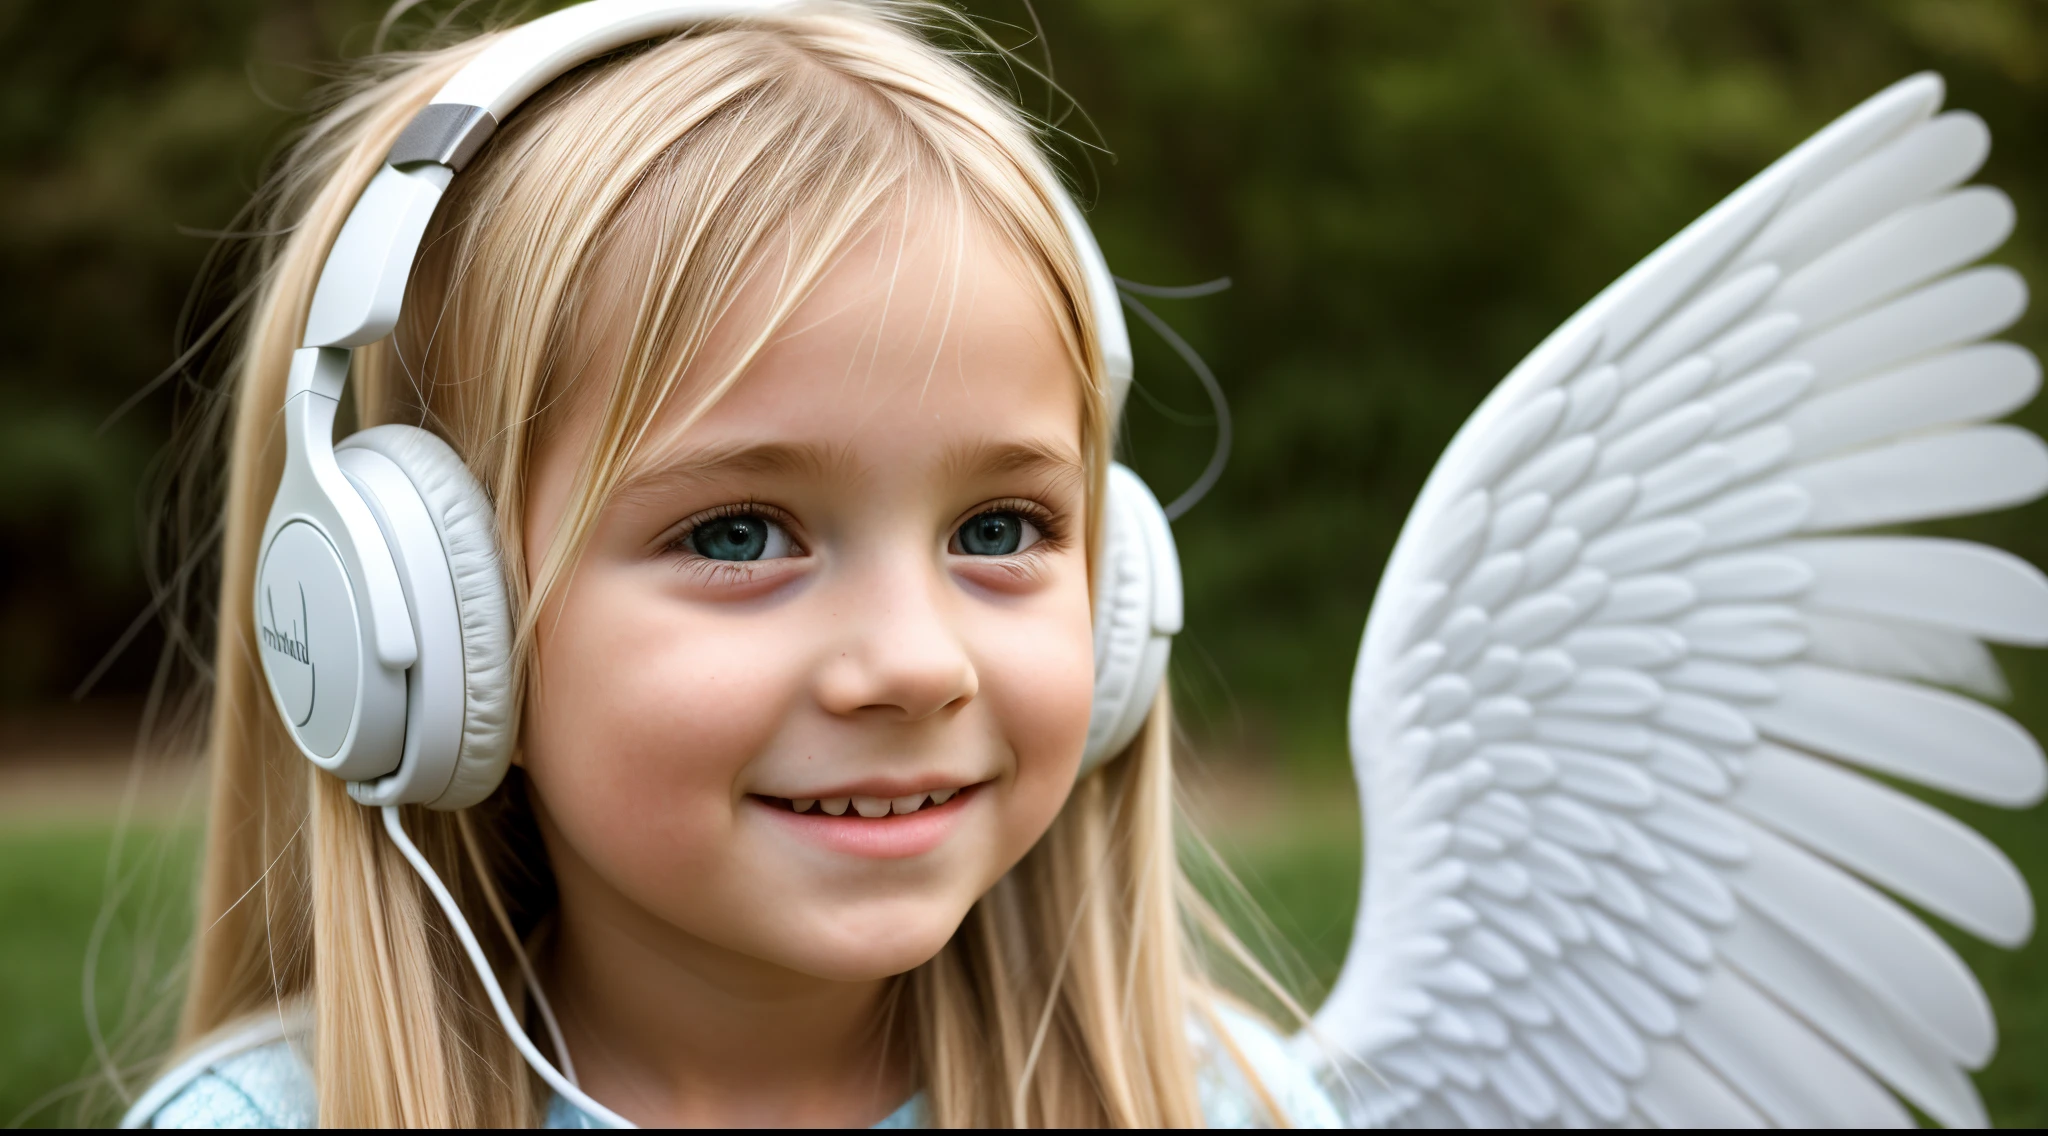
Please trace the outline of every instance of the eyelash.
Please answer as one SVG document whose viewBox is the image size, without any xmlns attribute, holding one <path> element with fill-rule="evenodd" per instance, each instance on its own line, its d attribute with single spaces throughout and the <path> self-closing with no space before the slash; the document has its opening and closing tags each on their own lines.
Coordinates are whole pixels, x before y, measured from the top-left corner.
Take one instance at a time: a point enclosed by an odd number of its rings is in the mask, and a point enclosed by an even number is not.
<svg viewBox="0 0 2048 1136">
<path fill-rule="evenodd" d="M 773 564 L 777 561 L 726 561 L 704 556 L 691 547 L 690 540 L 698 528 L 715 521 L 733 516 L 761 516 L 783 528 L 798 555 L 809 555 L 796 535 L 793 518 L 783 510 L 756 500 L 744 500 L 713 507 L 687 518 L 675 535 L 665 543 L 665 550 L 678 559 L 677 570 L 698 575 L 704 582 L 724 584 L 747 582 L 762 566 Z"/>
<path fill-rule="evenodd" d="M 1063 518 L 1037 502 L 1021 498 L 1005 498 L 980 505 L 961 519 L 947 535 L 948 547 L 961 526 L 973 518 L 991 512 L 1006 512 L 1015 513 L 1027 520 L 1038 530 L 1040 539 L 1029 547 L 1003 558 L 987 557 L 978 559 L 995 560 L 999 559 L 1018 560 L 1059 550 L 1066 545 L 1066 527 Z"/>
<path fill-rule="evenodd" d="M 785 511 L 759 501 L 747 500 L 712 507 L 685 520 L 679 531 L 664 544 L 667 552 L 679 560 L 678 570 L 694 573 L 711 583 L 737 583 L 751 579 L 761 566 L 775 561 L 725 561 L 703 556 L 688 543 L 700 526 L 732 516 L 762 516 L 783 527 L 798 550 L 804 547 L 795 535 L 793 519 Z M 991 512 L 1011 512 L 1023 517 L 1039 531 L 1039 541 L 1003 559 L 1018 561 L 1064 548 L 1067 532 L 1063 517 L 1037 502 L 1022 498 L 1005 498 L 982 504 L 956 524 L 953 531 L 974 517 Z M 947 539 L 949 547 L 954 533 L 949 532 Z"/>
</svg>

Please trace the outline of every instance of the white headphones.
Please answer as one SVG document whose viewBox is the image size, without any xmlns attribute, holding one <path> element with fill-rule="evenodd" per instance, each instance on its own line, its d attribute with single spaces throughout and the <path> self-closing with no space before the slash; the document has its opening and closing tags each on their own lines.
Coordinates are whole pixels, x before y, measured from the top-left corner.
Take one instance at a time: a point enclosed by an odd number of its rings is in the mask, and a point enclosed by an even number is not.
<svg viewBox="0 0 2048 1136">
<path fill-rule="evenodd" d="M 352 349 L 391 334 L 428 220 L 450 181 L 519 105 L 554 78 L 608 51 L 700 23 L 788 8 L 790 0 L 591 0 L 515 29 L 460 71 L 411 122 L 355 205 L 323 266 L 303 341 L 293 358 L 284 406 L 287 452 L 283 475 L 263 533 L 254 599 L 262 664 L 277 706 L 297 746 L 316 766 L 348 781 L 350 795 L 366 805 L 420 804 L 459 810 L 485 799 L 503 778 L 513 743 L 510 618 L 491 504 L 476 479 L 446 442 L 420 428 L 387 424 L 329 443 Z M 1137 475 L 1117 464 L 1110 473 L 1094 627 L 1095 683 L 1083 773 L 1126 747 L 1141 727 L 1165 673 L 1170 643 L 1182 624 L 1182 581 L 1168 520 Z M 1116 287 L 1092 234 L 1071 199 L 1055 193 L 1062 220 L 1082 260 L 1110 382 L 1112 420 L 1119 416 L 1131 380 L 1132 358 Z"/>
</svg>

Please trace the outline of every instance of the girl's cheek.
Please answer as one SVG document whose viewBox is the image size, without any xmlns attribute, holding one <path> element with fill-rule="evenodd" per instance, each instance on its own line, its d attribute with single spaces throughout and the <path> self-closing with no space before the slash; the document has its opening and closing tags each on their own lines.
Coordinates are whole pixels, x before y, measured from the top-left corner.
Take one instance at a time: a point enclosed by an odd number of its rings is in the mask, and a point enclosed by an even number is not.
<svg viewBox="0 0 2048 1136">
<path fill-rule="evenodd" d="M 527 764 L 554 822 L 584 857 L 636 876 L 655 858 L 670 869 L 712 854 L 730 821 L 733 784 L 747 760 L 767 743 L 797 685 L 787 673 L 787 651 L 771 651 L 772 637 L 739 635 L 720 618 L 694 613 L 645 587 L 644 573 L 593 573 L 578 582 L 576 593 L 541 642 L 541 676 L 529 715 Z"/>
<path fill-rule="evenodd" d="M 1000 635 L 981 663 L 982 695 L 990 701 L 1018 761 L 1020 783 L 1049 778 L 1063 797 L 1075 774 L 1085 742 L 1093 692 L 1092 630 L 1086 620 L 1084 596 L 1077 617 L 1055 631 L 1041 626 Z"/>
</svg>

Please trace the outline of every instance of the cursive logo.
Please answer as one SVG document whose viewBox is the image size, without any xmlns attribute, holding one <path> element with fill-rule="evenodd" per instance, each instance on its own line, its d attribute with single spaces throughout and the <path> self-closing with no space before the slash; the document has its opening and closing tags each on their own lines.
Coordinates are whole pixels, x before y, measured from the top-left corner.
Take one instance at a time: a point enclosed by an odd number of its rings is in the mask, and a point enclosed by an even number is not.
<svg viewBox="0 0 2048 1136">
<path fill-rule="evenodd" d="M 307 637 L 309 623 L 303 585 L 298 586 L 301 609 L 300 619 L 291 624 L 288 632 L 279 630 L 275 611 L 274 596 L 269 588 L 264 588 L 268 621 L 259 625 L 259 635 L 264 648 L 307 668 L 307 702 L 304 716 L 294 723 L 295 727 L 303 726 L 310 720 L 314 704 L 316 670 L 312 661 Z"/>
</svg>

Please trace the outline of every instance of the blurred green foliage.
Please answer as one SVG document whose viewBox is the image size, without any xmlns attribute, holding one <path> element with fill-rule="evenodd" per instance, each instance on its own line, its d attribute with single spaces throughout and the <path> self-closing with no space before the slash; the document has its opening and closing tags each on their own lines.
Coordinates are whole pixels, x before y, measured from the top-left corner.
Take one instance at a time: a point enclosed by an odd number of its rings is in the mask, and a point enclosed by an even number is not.
<svg viewBox="0 0 2048 1136">
<path fill-rule="evenodd" d="M 1235 410 L 1239 438 L 1224 482 L 1178 529 L 1189 581 L 1189 627 L 1176 662 L 1195 730 L 1215 745 L 1321 765 L 1341 758 L 1343 690 L 1379 567 L 1434 456 L 1492 383 L 1578 304 L 1785 149 L 1883 85 L 1920 69 L 1943 71 L 1955 104 L 1982 113 L 2000 142 L 1983 176 L 2019 202 L 2020 229 L 2001 256 L 2037 280 L 2048 186 L 2048 8 L 2018 0 L 1901 0 L 1853 5 L 1537 0 L 1050 0 L 978 0 L 970 6 L 1034 64 L 1049 47 L 1053 79 L 1072 102 L 1018 70 L 1020 96 L 1068 132 L 1063 154 L 1117 271 L 1144 282 L 1184 283 L 1228 274 L 1237 286 L 1216 298 L 1156 304 L 1214 363 Z M 369 49 L 383 0 L 128 0 L 114 7 L 43 2 L 0 10 L 0 256 L 8 285 L 0 379 L 0 706 L 50 701 L 71 692 L 148 601 L 138 568 L 138 489 L 168 430 L 175 383 L 108 419 L 173 357 L 174 332 L 195 271 L 331 61 Z M 1140 328 L 1140 384 L 1126 452 L 1167 497 L 1194 478 L 1211 445 L 1207 404 L 1181 364 Z M 2048 561 L 2038 509 L 1959 526 Z M 116 693 L 145 685 L 156 658 L 146 633 L 99 685 Z M 395 26 L 400 42 L 450 15 L 446 1 L 413 8 Z M 519 10 L 485 0 L 458 18 L 475 21 Z M 2013 336 L 2039 349 L 2042 322 L 2031 316 Z M 223 298 L 206 296 L 192 313 L 203 322 Z"/>
<path fill-rule="evenodd" d="M 0 831 L 0 960 L 0 1111 L 0 1126 L 112 1123 L 124 1108 L 118 1087 L 100 1072 L 110 1066 L 130 1071 L 153 1068 L 170 1040 L 181 992 L 182 960 L 190 932 L 190 894 L 199 842 L 196 828 L 138 825 L 121 831 L 101 822 L 19 826 Z"/>
</svg>

